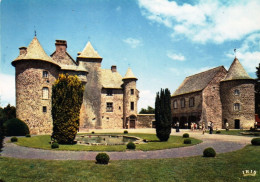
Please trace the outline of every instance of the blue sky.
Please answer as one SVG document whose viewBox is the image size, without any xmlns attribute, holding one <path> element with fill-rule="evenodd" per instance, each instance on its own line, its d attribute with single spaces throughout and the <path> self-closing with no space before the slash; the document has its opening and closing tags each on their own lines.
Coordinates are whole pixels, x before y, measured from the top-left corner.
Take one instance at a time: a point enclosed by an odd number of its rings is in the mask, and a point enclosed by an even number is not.
<svg viewBox="0 0 260 182">
<path fill-rule="evenodd" d="M 236 55 L 250 76 L 255 78 L 255 68 L 260 62 L 260 0 L 209 1 L 197 0 L 193 1 L 183 0 L 94 0 L 17 0 L 1 0 L 1 44 L 0 85 L 1 107 L 9 103 L 15 106 L 15 70 L 11 63 L 19 54 L 18 47 L 28 46 L 34 35 L 34 30 L 37 30 L 37 37 L 48 56 L 55 51 L 55 39 L 62 39 L 67 40 L 68 46 L 67 51 L 75 60 L 78 52 L 82 51 L 88 40 L 103 58 L 102 68 L 109 69 L 111 65 L 117 65 L 119 71 L 123 77 L 129 65 L 138 79 L 138 88 L 140 92 L 139 109 L 148 105 L 153 106 L 156 92 L 163 88 L 169 88 L 173 93 L 187 76 L 215 67 L 222 65 L 228 69 L 234 58 L 234 48 L 238 49 Z"/>
</svg>

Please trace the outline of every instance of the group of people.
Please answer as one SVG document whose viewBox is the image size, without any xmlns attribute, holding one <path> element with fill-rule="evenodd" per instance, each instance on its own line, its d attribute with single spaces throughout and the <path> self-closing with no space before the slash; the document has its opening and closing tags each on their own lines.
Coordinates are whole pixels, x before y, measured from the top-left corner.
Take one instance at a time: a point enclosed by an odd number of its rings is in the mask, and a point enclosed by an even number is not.
<svg viewBox="0 0 260 182">
<path fill-rule="evenodd" d="M 205 123 L 202 123 L 202 125 L 198 125 L 197 123 L 193 122 L 191 124 L 191 131 L 198 129 L 202 129 L 202 134 L 204 134 L 206 130 L 206 128 Z M 209 121 L 207 127 L 209 129 L 209 133 L 211 134 L 213 133 L 213 129 L 214 125 L 212 121 Z M 177 123 L 174 125 L 176 129 L 176 132 L 179 132 L 180 130 L 180 126 L 179 122 L 175 122 Z M 228 125 L 225 127 L 228 128 Z M 186 124 L 185 125 L 186 127 Z"/>
</svg>

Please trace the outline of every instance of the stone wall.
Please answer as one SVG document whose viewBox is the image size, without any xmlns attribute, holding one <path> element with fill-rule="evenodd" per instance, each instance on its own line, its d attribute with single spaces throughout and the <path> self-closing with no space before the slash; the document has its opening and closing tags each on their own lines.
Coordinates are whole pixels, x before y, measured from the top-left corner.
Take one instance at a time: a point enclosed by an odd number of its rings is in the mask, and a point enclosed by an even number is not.
<svg viewBox="0 0 260 182">
<path fill-rule="evenodd" d="M 52 85 L 58 77 L 58 67 L 50 63 L 42 61 L 32 60 L 26 61 L 20 61 L 16 63 L 16 113 L 18 118 L 24 121 L 28 125 L 31 134 L 42 134 L 51 133 L 52 131 L 53 124 L 51 112 Z M 43 99 L 42 95 L 43 95 L 42 91 L 43 87 L 48 87 L 48 99 Z M 43 71 L 48 71 L 48 78 L 43 78 Z M 47 109 L 46 112 L 43 112 L 43 106 L 46 106 Z"/>
<path fill-rule="evenodd" d="M 222 118 L 223 122 L 226 121 L 229 123 L 229 127 L 231 128 L 235 128 L 235 120 L 239 120 L 240 122 L 240 128 L 243 129 L 249 129 L 249 128 L 254 126 L 255 118 L 254 119 L 255 113 L 255 102 L 254 87 L 253 80 L 233 80 L 231 81 L 227 81 L 221 82 L 221 93 L 220 91 L 221 97 L 222 107 L 223 113 Z M 239 102 L 240 106 L 240 110 L 235 112 L 234 108 L 234 104 Z M 235 94 L 235 90 L 239 90 L 239 94 L 237 95 Z"/>
<path fill-rule="evenodd" d="M 137 123 L 136 128 L 152 128 L 152 122 L 155 121 L 155 114 L 138 114 L 137 117 Z"/>
</svg>

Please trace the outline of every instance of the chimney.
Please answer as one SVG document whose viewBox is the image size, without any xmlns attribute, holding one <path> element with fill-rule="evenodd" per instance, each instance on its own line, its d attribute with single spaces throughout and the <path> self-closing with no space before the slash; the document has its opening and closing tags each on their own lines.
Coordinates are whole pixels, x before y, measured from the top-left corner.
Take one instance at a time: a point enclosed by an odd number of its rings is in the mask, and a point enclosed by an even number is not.
<svg viewBox="0 0 260 182">
<path fill-rule="evenodd" d="M 116 65 L 112 65 L 111 68 L 112 73 L 113 72 L 117 72 L 117 68 Z"/>
<path fill-rule="evenodd" d="M 20 55 L 23 55 L 27 53 L 27 47 L 21 47 L 19 48 L 20 52 Z"/>
<path fill-rule="evenodd" d="M 56 52 L 66 52 L 67 45 L 67 41 L 65 40 L 56 40 L 55 47 L 56 45 Z"/>
</svg>

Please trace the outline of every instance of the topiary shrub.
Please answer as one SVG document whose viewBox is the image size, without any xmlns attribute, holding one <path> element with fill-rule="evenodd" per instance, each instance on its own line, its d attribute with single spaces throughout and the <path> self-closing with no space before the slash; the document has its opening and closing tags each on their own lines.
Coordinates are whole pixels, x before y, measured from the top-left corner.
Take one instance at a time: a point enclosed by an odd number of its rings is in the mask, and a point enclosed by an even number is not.
<svg viewBox="0 0 260 182">
<path fill-rule="evenodd" d="M 184 144 L 191 144 L 191 139 L 184 139 Z"/>
<path fill-rule="evenodd" d="M 222 132 L 219 130 L 215 132 L 217 133 L 215 134 L 220 134 Z"/>
<path fill-rule="evenodd" d="M 208 148 L 206 148 L 203 152 L 203 156 L 206 157 L 215 157 L 216 155 L 216 153 L 214 149 L 210 147 Z"/>
<path fill-rule="evenodd" d="M 31 135 L 30 134 L 26 134 L 26 137 L 31 137 Z"/>
<path fill-rule="evenodd" d="M 11 140 L 11 142 L 17 142 L 18 140 L 18 138 L 16 137 L 12 137 Z"/>
<path fill-rule="evenodd" d="M 53 142 L 55 143 L 52 143 L 51 147 L 52 149 L 59 148 L 59 144 L 57 142 Z"/>
<path fill-rule="evenodd" d="M 95 132 L 93 131 L 90 133 L 95 134 Z"/>
<path fill-rule="evenodd" d="M 128 134 L 128 131 L 126 130 L 124 130 L 124 134 Z"/>
<path fill-rule="evenodd" d="M 133 142 L 129 142 L 127 145 L 127 149 L 129 149 L 133 150 L 137 147 L 136 146 Z"/>
<path fill-rule="evenodd" d="M 96 163 L 101 164 L 108 164 L 108 163 L 110 159 L 109 155 L 108 155 L 105 153 L 99 153 L 98 155 L 97 153 L 96 159 Z"/>
<path fill-rule="evenodd" d="M 183 138 L 189 138 L 189 134 L 188 133 L 184 133 L 183 136 Z"/>
<path fill-rule="evenodd" d="M 6 130 L 6 136 L 26 136 L 24 135 L 29 134 L 29 129 L 26 123 L 25 123 L 19 119 L 17 118 L 12 118 L 14 119 L 7 120 L 4 124 L 4 126 Z"/>
<path fill-rule="evenodd" d="M 260 136 L 260 133 L 254 133 L 254 136 Z"/>
<path fill-rule="evenodd" d="M 260 138 L 254 138 L 251 140 L 251 144 L 254 145 L 260 145 Z"/>
</svg>

